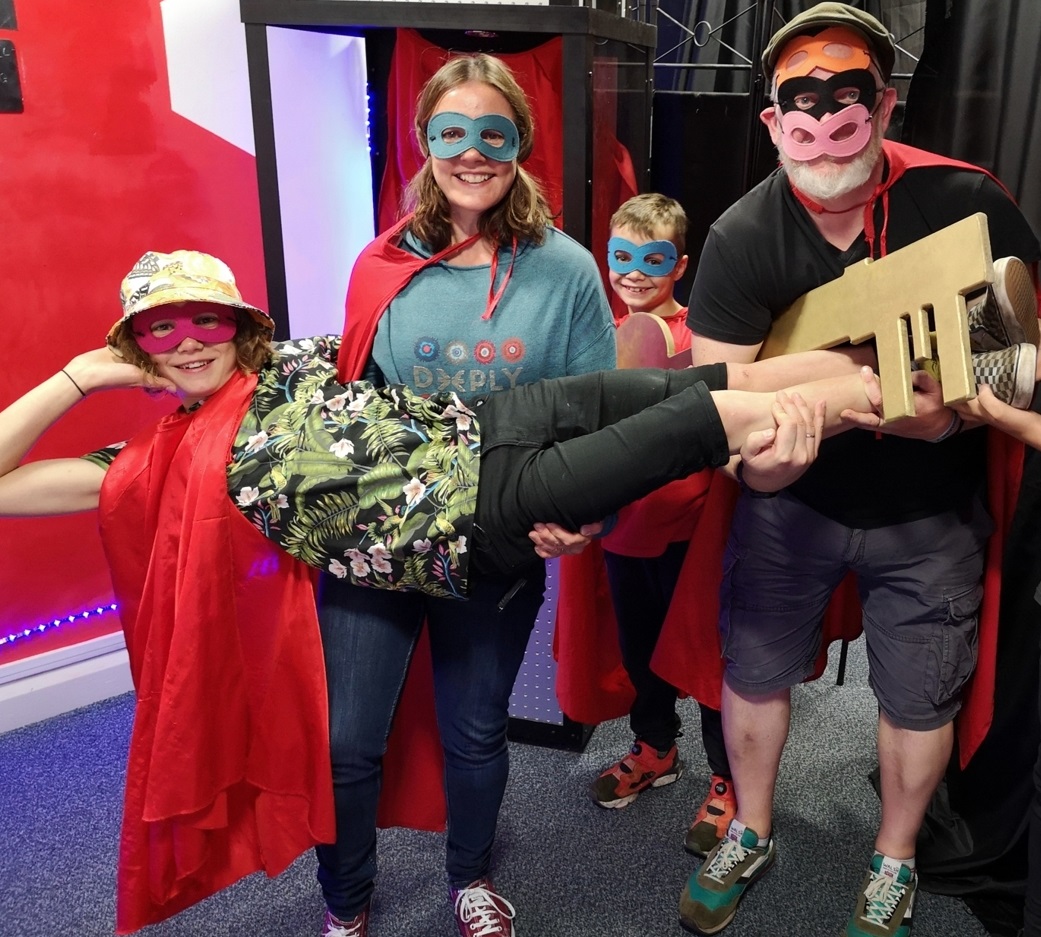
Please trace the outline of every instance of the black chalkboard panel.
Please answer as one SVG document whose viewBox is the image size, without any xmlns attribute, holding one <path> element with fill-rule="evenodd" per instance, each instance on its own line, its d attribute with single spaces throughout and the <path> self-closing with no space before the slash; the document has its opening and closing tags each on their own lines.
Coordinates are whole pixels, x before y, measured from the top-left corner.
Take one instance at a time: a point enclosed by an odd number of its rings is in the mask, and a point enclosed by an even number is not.
<svg viewBox="0 0 1041 937">
<path fill-rule="evenodd" d="M 14 30 L 18 28 L 14 7 L 14 0 L 0 0 L 0 29 Z"/>
<path fill-rule="evenodd" d="M 0 113 L 21 113 L 24 109 L 19 75 L 14 43 L 7 39 L 0 39 Z"/>
</svg>

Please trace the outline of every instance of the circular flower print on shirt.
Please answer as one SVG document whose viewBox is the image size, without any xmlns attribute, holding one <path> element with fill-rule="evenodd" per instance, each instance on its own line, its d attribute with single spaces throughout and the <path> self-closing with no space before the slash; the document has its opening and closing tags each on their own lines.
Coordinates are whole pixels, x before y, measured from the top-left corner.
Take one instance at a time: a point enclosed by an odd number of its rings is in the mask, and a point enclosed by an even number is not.
<svg viewBox="0 0 1041 937">
<path fill-rule="evenodd" d="M 420 337 L 415 344 L 415 355 L 419 360 L 428 361 L 434 360 L 438 357 L 440 350 L 439 342 L 432 338 Z"/>
<path fill-rule="evenodd" d="M 482 364 L 489 364 L 496 358 L 496 349 L 494 343 L 486 340 L 482 340 L 475 345 L 474 352 L 474 356 L 477 361 Z"/>
<path fill-rule="evenodd" d="M 504 358 L 510 362 L 515 362 L 521 360 L 525 354 L 525 347 L 523 341 L 518 338 L 511 338 L 504 341 L 502 347 L 502 353 Z"/>
<path fill-rule="evenodd" d="M 455 340 L 446 345 L 445 350 L 445 356 L 447 360 L 455 364 L 459 364 L 469 360 L 469 351 L 466 344 L 459 340 Z"/>
</svg>

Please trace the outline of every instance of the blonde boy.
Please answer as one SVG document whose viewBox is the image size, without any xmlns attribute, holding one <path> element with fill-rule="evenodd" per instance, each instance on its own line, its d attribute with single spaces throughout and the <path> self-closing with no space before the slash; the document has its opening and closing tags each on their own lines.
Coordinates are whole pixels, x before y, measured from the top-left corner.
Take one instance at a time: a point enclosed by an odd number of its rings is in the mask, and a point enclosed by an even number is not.
<svg viewBox="0 0 1041 937">
<path fill-rule="evenodd" d="M 618 627 L 622 659 L 636 692 L 629 719 L 635 741 L 628 753 L 599 776 L 590 788 L 593 800 L 603 807 L 622 808 L 633 802 L 643 790 L 665 786 L 679 779 L 684 768 L 675 741 L 681 731 L 676 709 L 677 689 L 653 673 L 650 664 L 708 485 L 707 471 L 671 484 L 621 511 L 612 532 L 602 542 Z M 668 325 L 676 352 L 689 352 L 692 336 L 686 325 L 686 308 L 674 297 L 675 288 L 688 266 L 685 250 L 687 216 L 678 201 L 658 193 L 647 193 L 626 201 L 612 217 L 608 253 L 610 285 L 631 313 L 648 313 L 659 317 Z M 701 704 L 702 737 L 712 775 L 710 789 L 686 837 L 684 846 L 694 854 L 706 854 L 725 832 L 736 809 L 719 712 Z"/>
</svg>

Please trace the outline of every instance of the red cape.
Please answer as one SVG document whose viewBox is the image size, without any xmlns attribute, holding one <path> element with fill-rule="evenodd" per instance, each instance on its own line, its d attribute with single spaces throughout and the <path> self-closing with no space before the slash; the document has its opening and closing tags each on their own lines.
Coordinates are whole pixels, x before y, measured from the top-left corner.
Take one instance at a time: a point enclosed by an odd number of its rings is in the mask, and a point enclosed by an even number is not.
<svg viewBox="0 0 1041 937">
<path fill-rule="evenodd" d="M 696 528 L 652 664 L 658 674 L 685 693 L 710 706 L 719 708 L 723 666 L 718 629 L 718 596 L 724 548 L 737 488 L 730 480 L 717 471 Z M 635 693 L 621 663 L 616 624 L 598 552 L 587 550 L 582 556 L 564 558 L 555 647 L 558 659 L 557 692 L 562 710 L 573 720 L 593 724 L 628 714 Z M 1023 446 L 1004 434 L 988 430 L 988 503 L 996 527 L 988 543 L 984 574 L 984 596 L 980 616 L 978 662 L 956 724 L 961 766 L 966 765 L 989 730 L 993 713 L 1001 563 L 1004 541 L 1016 503 L 1022 471 Z M 852 575 L 835 592 L 825 617 L 822 650 L 815 677 L 823 673 L 831 640 L 856 638 L 861 633 L 861 610 Z M 888 214 L 888 188 L 910 169 L 940 165 L 985 173 L 981 168 L 900 144 L 883 141 L 890 172 L 864 211 L 869 220 L 876 200 L 881 198 Z M 885 225 L 877 237 L 880 254 L 885 252 Z M 875 240 L 874 226 L 869 221 L 865 233 Z"/>
<path fill-rule="evenodd" d="M 447 61 L 458 54 L 433 45 L 413 30 L 398 28 L 387 90 L 387 133 L 386 168 L 380 185 L 377 224 L 377 231 L 387 231 L 399 216 L 405 187 L 425 161 L 415 139 L 413 123 L 415 102 L 425 82 Z M 499 54 L 523 89 L 533 112 L 535 131 L 532 151 L 523 166 L 539 182 L 549 203 L 556 226 L 564 229 L 563 168 L 564 151 L 562 39 L 556 36 L 524 52 Z M 592 188 L 591 243 L 597 246 L 593 252 L 606 287 L 608 276 L 605 246 L 610 232 L 610 218 L 619 205 L 639 192 L 636 175 L 628 150 L 618 140 L 617 129 L 619 92 L 611 75 L 613 64 L 605 58 L 597 61 L 602 71 L 593 93 L 592 107 L 594 113 L 592 150 L 596 183 Z M 616 318 L 624 314 L 625 308 L 617 301 L 612 302 Z"/>
<path fill-rule="evenodd" d="M 238 375 L 194 413 L 176 412 L 132 440 L 106 473 L 101 495 L 100 525 L 125 633 L 137 701 L 128 761 L 118 876 L 117 933 L 126 933 L 166 918 L 252 872 L 280 873 L 310 846 L 335 839 L 324 668 L 310 570 L 267 540 L 241 515 L 228 497 L 226 469 L 230 446 L 257 379 Z"/>
</svg>

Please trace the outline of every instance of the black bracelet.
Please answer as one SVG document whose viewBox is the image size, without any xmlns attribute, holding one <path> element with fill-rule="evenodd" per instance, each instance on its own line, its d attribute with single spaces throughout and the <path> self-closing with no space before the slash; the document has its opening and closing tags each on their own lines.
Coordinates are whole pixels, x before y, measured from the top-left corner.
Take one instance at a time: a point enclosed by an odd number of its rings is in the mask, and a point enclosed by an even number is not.
<svg viewBox="0 0 1041 937">
<path fill-rule="evenodd" d="M 78 390 L 82 397 L 86 397 L 86 394 L 71 375 L 63 368 L 61 371 L 71 382 L 76 389 Z"/>
<path fill-rule="evenodd" d="M 735 472 L 738 484 L 742 490 L 748 493 L 750 497 L 763 499 L 776 497 L 778 493 L 777 491 L 766 492 L 757 490 L 750 487 L 744 479 L 744 462 L 742 460 L 738 462 Z"/>
</svg>

